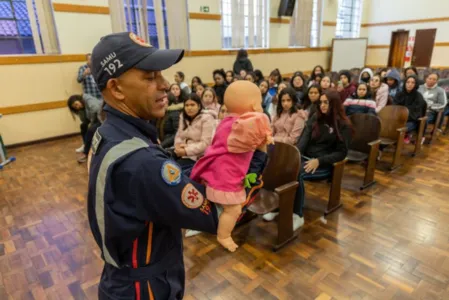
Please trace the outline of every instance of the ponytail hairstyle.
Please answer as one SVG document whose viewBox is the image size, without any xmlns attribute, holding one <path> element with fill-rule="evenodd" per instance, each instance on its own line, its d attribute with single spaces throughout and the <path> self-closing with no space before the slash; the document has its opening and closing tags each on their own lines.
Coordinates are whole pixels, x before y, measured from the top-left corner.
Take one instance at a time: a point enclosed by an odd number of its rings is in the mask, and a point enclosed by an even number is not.
<svg viewBox="0 0 449 300">
<path fill-rule="evenodd" d="M 328 99 L 329 103 L 329 110 L 328 114 L 323 114 L 319 106 L 316 113 L 317 118 L 312 127 L 312 138 L 317 139 L 320 137 L 320 124 L 325 124 L 331 127 L 335 130 L 337 136 L 340 141 L 344 141 L 342 135 L 339 129 L 341 124 L 350 125 L 350 121 L 346 115 L 341 100 L 339 92 L 333 89 L 328 89 L 322 94 L 320 98 L 324 95 Z"/>
<path fill-rule="evenodd" d="M 276 84 L 278 84 L 279 85 L 282 81 L 282 76 L 278 68 L 274 69 L 276 70 L 271 71 L 269 78 L 270 77 L 274 77 L 278 78 L 276 80 Z"/>
</svg>

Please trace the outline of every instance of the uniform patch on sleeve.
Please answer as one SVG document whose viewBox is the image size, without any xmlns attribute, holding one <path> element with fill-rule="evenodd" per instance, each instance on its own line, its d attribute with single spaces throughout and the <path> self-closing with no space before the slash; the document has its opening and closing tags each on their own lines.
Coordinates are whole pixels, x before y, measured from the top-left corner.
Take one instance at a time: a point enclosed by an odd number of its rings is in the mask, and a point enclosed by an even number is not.
<svg viewBox="0 0 449 300">
<path fill-rule="evenodd" d="M 191 209 L 196 209 L 202 206 L 204 201 L 204 197 L 195 187 L 195 186 L 190 183 L 183 188 L 181 197 L 182 201 L 183 204 L 187 207 Z"/>
<path fill-rule="evenodd" d="M 95 155 L 101 143 L 102 139 L 102 137 L 98 130 L 99 129 L 97 129 L 92 140 L 91 147 L 93 155 L 94 153 Z"/>
<path fill-rule="evenodd" d="M 161 176 L 165 183 L 166 183 L 171 186 L 173 186 L 178 185 L 181 181 L 181 170 L 180 168 L 175 162 L 166 160 L 162 165 L 161 170 Z"/>
</svg>

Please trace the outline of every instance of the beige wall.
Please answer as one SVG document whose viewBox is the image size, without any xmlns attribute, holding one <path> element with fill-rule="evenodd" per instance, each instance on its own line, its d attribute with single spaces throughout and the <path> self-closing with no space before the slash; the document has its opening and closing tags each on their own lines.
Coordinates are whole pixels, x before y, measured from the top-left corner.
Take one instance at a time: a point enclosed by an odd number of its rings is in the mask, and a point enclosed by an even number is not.
<svg viewBox="0 0 449 300">
<path fill-rule="evenodd" d="M 374 23 L 424 19 L 448 17 L 449 5 L 449 0 L 433 0 L 430 6 L 426 1 L 418 0 L 397 0 L 393 1 L 389 0 L 365 0 L 362 23 Z M 435 43 L 449 42 L 449 21 L 443 22 L 431 22 L 393 25 L 365 27 L 361 31 L 361 36 L 369 38 L 369 45 L 390 45 L 392 32 L 399 30 L 409 30 L 409 36 L 415 36 L 417 29 L 425 29 L 436 28 L 437 31 Z M 389 49 L 371 49 L 368 51 L 367 64 L 372 65 L 386 65 L 388 62 Z M 436 46 L 434 50 L 431 62 L 431 66 L 449 66 L 449 56 L 447 55 L 449 47 L 440 47 Z"/>
<path fill-rule="evenodd" d="M 330 22 L 335 23 L 336 21 L 338 10 L 338 0 L 323 0 L 323 13 L 322 18 L 323 22 Z M 320 46 L 325 47 L 332 45 L 332 40 L 335 36 L 336 26 L 334 25 L 332 26 L 322 26 L 322 30 Z"/>
</svg>

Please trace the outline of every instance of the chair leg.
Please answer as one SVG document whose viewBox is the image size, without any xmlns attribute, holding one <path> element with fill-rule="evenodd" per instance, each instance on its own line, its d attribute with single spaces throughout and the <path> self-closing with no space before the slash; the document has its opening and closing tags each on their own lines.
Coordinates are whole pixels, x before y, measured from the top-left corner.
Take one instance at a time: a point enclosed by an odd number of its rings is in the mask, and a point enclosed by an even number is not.
<svg viewBox="0 0 449 300">
<path fill-rule="evenodd" d="M 417 155 L 421 152 L 422 148 L 422 144 L 421 141 L 424 135 L 424 129 L 426 124 L 426 120 L 421 120 L 420 123 L 418 131 L 418 135 L 415 142 L 415 148 L 413 154 L 412 152 L 412 156 L 416 156 Z"/>
<path fill-rule="evenodd" d="M 449 115 L 448 115 L 445 127 L 444 135 L 445 133 L 445 135 L 449 133 Z"/>
<path fill-rule="evenodd" d="M 363 184 L 360 188 L 360 190 L 366 189 L 376 183 L 374 180 L 374 175 L 376 166 L 377 158 L 379 151 L 379 144 L 375 144 L 371 146 L 371 148 L 370 153 L 368 158 L 368 162 L 366 168 Z"/>
<path fill-rule="evenodd" d="M 298 236 L 293 232 L 293 209 L 296 192 L 296 190 L 291 190 L 279 195 L 279 214 L 277 219 L 278 221 L 278 231 L 277 242 L 273 247 L 273 251 L 277 251 L 283 247 Z"/>
<path fill-rule="evenodd" d="M 398 140 L 396 145 L 396 149 L 394 155 L 392 164 L 390 168 L 391 172 L 392 171 L 400 167 L 401 165 L 400 159 L 403 147 L 405 134 L 405 131 L 400 131 L 398 136 Z"/>
<path fill-rule="evenodd" d="M 340 164 L 342 165 L 335 166 L 333 170 L 332 177 L 332 183 L 330 188 L 328 205 L 326 211 L 325 209 L 324 215 L 327 215 L 333 212 L 342 206 L 340 199 L 341 193 L 341 186 L 344 168 L 344 164 Z"/>
</svg>

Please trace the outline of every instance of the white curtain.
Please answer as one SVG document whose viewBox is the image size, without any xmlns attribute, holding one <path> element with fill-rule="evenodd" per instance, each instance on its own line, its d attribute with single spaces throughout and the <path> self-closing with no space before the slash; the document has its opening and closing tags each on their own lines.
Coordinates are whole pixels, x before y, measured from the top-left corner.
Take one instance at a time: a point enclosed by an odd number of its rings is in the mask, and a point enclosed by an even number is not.
<svg viewBox="0 0 449 300">
<path fill-rule="evenodd" d="M 313 16 L 313 12 L 314 0 L 297 0 L 295 4 L 293 15 L 291 19 L 290 26 L 290 46 L 301 46 L 310 47 L 311 43 L 311 36 Z"/>
<path fill-rule="evenodd" d="M 232 48 L 255 48 L 268 47 L 268 31 L 269 9 L 267 0 L 231 0 L 231 23 L 226 25 L 232 27 L 232 34 L 231 41 Z"/>
<path fill-rule="evenodd" d="M 124 0 L 109 0 L 109 4 L 111 21 L 112 29 L 113 33 L 116 33 L 128 31 L 126 21 L 126 19 L 124 7 Z"/>
<path fill-rule="evenodd" d="M 53 8 L 51 2 L 48 0 L 34 0 L 33 6 L 33 0 L 27 0 L 26 2 L 28 14 L 29 19 L 36 51 L 37 54 L 56 54 L 60 52 L 57 37 L 53 14 Z M 35 12 L 34 5 L 37 11 Z"/>
<path fill-rule="evenodd" d="M 189 41 L 188 18 L 187 0 L 169 1 L 165 0 L 166 8 L 167 21 L 169 44 L 170 48 L 179 49 L 190 49 Z"/>
</svg>

